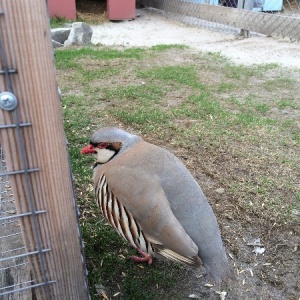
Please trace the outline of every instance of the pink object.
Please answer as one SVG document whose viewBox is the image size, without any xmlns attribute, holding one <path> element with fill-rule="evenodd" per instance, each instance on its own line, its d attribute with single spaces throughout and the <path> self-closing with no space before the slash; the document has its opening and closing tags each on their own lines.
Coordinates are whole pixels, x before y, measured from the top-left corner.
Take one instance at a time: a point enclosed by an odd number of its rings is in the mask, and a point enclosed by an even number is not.
<svg viewBox="0 0 300 300">
<path fill-rule="evenodd" d="M 55 17 L 59 17 L 63 18 L 63 17 L 69 20 L 75 20 L 76 18 L 76 9 L 75 0 L 48 0 L 48 6 L 50 17 L 54 18 Z"/>
<path fill-rule="evenodd" d="M 136 0 L 107 0 L 107 7 L 108 19 L 111 20 L 122 20 L 135 19 L 136 15 Z"/>
<path fill-rule="evenodd" d="M 152 258 L 151 254 L 147 253 L 146 253 L 140 249 L 138 248 L 136 248 L 137 252 L 143 257 L 133 256 L 131 256 L 131 258 L 133 261 L 138 263 L 139 262 L 147 262 L 149 266 L 150 265 L 151 265 L 153 261 Z"/>
</svg>

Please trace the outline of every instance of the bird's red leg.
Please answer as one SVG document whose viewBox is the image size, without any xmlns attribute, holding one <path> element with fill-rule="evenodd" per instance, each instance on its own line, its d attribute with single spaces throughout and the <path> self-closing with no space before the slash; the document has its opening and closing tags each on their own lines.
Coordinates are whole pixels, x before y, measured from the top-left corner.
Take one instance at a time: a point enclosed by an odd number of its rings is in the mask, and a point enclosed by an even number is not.
<svg viewBox="0 0 300 300">
<path fill-rule="evenodd" d="M 137 248 L 136 251 L 137 249 L 138 253 L 143 257 L 133 256 L 131 256 L 131 259 L 135 262 L 148 262 L 148 265 L 151 265 L 152 263 L 152 258 L 151 254 L 146 253 L 142 251 L 143 250 Z"/>
</svg>

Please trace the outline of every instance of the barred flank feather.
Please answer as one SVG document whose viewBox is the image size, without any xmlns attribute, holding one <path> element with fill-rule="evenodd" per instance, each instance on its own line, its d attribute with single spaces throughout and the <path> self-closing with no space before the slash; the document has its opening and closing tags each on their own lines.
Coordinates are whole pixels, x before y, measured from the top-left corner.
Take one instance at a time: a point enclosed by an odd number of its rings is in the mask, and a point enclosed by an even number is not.
<svg viewBox="0 0 300 300">
<path fill-rule="evenodd" d="M 106 178 L 103 173 L 96 186 L 95 190 L 96 200 L 102 214 L 109 224 L 125 239 L 135 248 L 138 248 L 145 252 L 150 253 L 150 254 L 154 252 L 151 243 L 147 239 L 142 231 L 140 226 L 137 222 L 132 215 L 124 206 L 114 195 L 111 191 L 109 191 Z"/>
<path fill-rule="evenodd" d="M 152 244 L 146 237 L 139 224 L 132 215 L 120 201 L 115 196 L 109 189 L 105 175 L 103 173 L 97 184 L 95 189 L 96 201 L 104 217 L 111 226 L 126 240 L 135 248 L 141 249 L 144 252 L 152 254 L 155 252 L 164 257 L 178 262 L 192 266 L 197 267 L 201 264 L 199 257 L 187 257 L 179 254 L 169 249 L 162 245 Z"/>
</svg>

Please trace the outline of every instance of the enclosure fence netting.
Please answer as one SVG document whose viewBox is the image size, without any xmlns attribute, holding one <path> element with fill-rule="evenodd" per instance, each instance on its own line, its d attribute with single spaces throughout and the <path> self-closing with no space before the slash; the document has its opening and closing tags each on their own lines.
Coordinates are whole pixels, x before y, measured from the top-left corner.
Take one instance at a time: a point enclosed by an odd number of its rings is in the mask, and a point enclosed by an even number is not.
<svg viewBox="0 0 300 300">
<path fill-rule="evenodd" d="M 89 299 L 86 272 L 82 251 L 83 246 L 79 227 L 77 207 L 75 201 L 73 182 L 63 127 L 60 98 L 57 87 L 46 1 L 35 0 L 27 1 L 0 0 L 0 296 L 0 300 L 29 299 Z"/>
<path fill-rule="evenodd" d="M 244 36 L 248 36 L 249 32 L 253 32 L 275 37 L 287 38 L 293 41 L 300 41 L 300 0 L 191 0 L 187 1 L 183 0 L 140 0 L 140 5 L 155 9 L 179 19 L 184 22 L 193 25 L 212 29 L 230 31 Z"/>
<path fill-rule="evenodd" d="M 31 216 L 45 213 L 45 210 L 29 212 L 29 211 L 18 214 L 16 208 L 13 194 L 8 175 L 11 173 L 7 171 L 1 144 L 0 146 L 0 157 L 1 161 L 0 166 L 0 230 L 0 251 L 1 255 L 0 262 L 0 283 L 0 296 L 4 297 L 16 293 L 23 293 L 23 299 L 29 299 L 28 290 L 39 286 L 47 286 L 55 281 L 47 279 L 43 261 L 43 254 L 51 249 L 42 249 L 41 246 L 38 250 L 31 252 L 27 252 L 24 243 L 19 219 L 26 216 Z M 30 276 L 30 268 L 28 258 L 31 255 L 39 255 L 42 263 L 43 263 L 43 280 L 38 282 Z M 40 233 L 35 232 L 36 236 Z M 45 295 L 49 294 L 48 290 Z"/>
</svg>

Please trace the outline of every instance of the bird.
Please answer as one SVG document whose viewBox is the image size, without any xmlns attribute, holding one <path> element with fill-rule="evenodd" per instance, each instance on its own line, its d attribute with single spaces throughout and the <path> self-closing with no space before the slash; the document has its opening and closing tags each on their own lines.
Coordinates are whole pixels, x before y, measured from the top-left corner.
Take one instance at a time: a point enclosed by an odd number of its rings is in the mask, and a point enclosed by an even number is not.
<svg viewBox="0 0 300 300">
<path fill-rule="evenodd" d="M 81 150 L 81 154 L 95 154 L 96 160 L 93 169 L 93 177 L 95 198 L 102 214 L 109 224 L 126 240 L 135 248 L 140 255 L 131 257 L 133 261 L 151 264 L 153 257 L 176 261 L 192 267 L 199 268 L 202 264 L 218 286 L 225 280 L 235 277 L 230 267 L 221 236 L 216 217 L 201 188 L 183 162 L 168 150 L 147 142 L 141 137 L 118 128 L 106 127 L 97 131 L 91 136 L 90 143 Z"/>
</svg>

